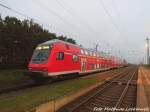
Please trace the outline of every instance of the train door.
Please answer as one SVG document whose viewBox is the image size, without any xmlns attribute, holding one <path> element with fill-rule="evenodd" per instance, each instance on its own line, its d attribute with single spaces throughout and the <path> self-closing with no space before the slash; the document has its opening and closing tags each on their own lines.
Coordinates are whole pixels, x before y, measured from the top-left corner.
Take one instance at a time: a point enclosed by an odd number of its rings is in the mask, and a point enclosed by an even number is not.
<svg viewBox="0 0 150 112">
<path fill-rule="evenodd" d="M 87 67 L 87 63 L 86 58 L 81 58 L 81 71 L 86 71 Z"/>
</svg>

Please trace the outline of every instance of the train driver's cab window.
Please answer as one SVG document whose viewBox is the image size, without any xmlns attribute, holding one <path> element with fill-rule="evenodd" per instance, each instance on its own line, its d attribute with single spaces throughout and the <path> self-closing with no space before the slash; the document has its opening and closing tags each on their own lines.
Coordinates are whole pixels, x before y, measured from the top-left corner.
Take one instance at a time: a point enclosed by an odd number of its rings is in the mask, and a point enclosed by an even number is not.
<svg viewBox="0 0 150 112">
<path fill-rule="evenodd" d="M 64 52 L 58 52 L 56 58 L 58 60 L 64 60 Z"/>
<path fill-rule="evenodd" d="M 75 54 L 73 56 L 73 62 L 78 62 L 78 56 L 79 55 Z"/>
<path fill-rule="evenodd" d="M 38 46 L 36 47 L 38 48 L 36 48 L 32 57 L 31 62 L 35 64 L 44 63 L 46 63 L 48 61 L 52 48 L 53 45 L 51 44 L 52 45 L 46 44 L 42 44 Z"/>
</svg>

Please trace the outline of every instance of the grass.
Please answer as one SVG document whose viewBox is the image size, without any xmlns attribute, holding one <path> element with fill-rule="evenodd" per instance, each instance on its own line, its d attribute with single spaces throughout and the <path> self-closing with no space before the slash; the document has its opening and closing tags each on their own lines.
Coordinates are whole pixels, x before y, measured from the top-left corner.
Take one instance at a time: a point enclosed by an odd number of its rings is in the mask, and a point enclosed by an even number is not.
<svg viewBox="0 0 150 112">
<path fill-rule="evenodd" d="M 86 77 L 82 77 L 71 80 L 67 80 L 62 82 L 55 83 L 53 84 L 40 87 L 37 87 L 32 89 L 28 89 L 20 91 L 7 94 L 4 94 L 0 95 L 0 112 L 23 112 L 31 109 L 49 101 L 56 99 L 72 94 L 81 90 L 82 89 L 86 88 L 99 82 L 103 83 L 105 80 L 106 79 L 101 79 L 99 76 L 95 75 L 90 75 Z M 0 71 L 0 84 L 3 83 L 7 83 L 14 84 L 20 83 L 26 80 L 28 80 L 28 77 L 23 74 L 24 70 L 8 70 L 10 71 L 2 70 L 4 71 Z M 123 69 L 115 69 L 114 72 L 118 72 Z"/>
<path fill-rule="evenodd" d="M 27 80 L 28 80 L 28 75 L 27 77 L 24 73 L 25 70 L 13 69 L 9 70 L 1 70 L 0 73 L 0 86 L 4 85 L 2 86 L 17 84 L 24 82 Z"/>
<path fill-rule="evenodd" d="M 41 104 L 52 100 L 55 99 L 71 94 L 81 90 L 82 89 L 86 88 L 99 82 L 103 82 L 105 81 L 101 79 L 96 76 L 92 76 L 94 77 L 79 78 L 79 79 L 68 80 L 64 82 L 61 82 L 57 83 L 47 86 L 39 87 L 28 90 L 26 90 L 14 93 L 1 95 L 0 98 L 0 111 L 5 112 L 22 112 L 26 110 L 26 111 L 31 109 L 35 107 L 40 105 Z"/>
<path fill-rule="evenodd" d="M 148 65 L 142 65 L 145 67 L 150 69 L 150 64 Z"/>
</svg>

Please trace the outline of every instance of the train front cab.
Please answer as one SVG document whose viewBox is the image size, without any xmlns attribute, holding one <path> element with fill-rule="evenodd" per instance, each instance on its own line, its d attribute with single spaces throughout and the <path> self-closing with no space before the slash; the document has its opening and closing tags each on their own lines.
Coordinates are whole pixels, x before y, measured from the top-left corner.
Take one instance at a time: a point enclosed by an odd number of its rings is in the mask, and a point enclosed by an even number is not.
<svg viewBox="0 0 150 112">
<path fill-rule="evenodd" d="M 50 69 L 48 69 L 50 65 L 49 62 L 53 49 L 53 44 L 41 44 L 39 45 L 38 45 L 34 51 L 33 55 L 28 66 L 29 71 L 29 75 L 32 77 L 36 77 L 39 78 L 44 76 L 45 77 L 49 76 L 48 75 L 48 70 Z"/>
<path fill-rule="evenodd" d="M 31 73 L 35 73 L 35 72 L 42 75 L 46 77 L 55 77 L 61 75 L 63 75 L 71 73 L 78 73 L 80 69 L 81 65 L 80 66 L 80 61 L 79 57 L 80 49 L 78 47 L 70 45 L 65 43 L 59 42 L 54 42 L 54 43 L 46 45 L 44 44 L 40 44 L 35 50 L 29 65 L 29 70 Z M 50 49 L 46 49 L 50 51 L 44 54 L 43 49 L 46 48 L 45 46 Z M 46 59 L 48 59 L 44 61 L 40 61 L 43 57 L 41 56 L 46 55 Z"/>
</svg>

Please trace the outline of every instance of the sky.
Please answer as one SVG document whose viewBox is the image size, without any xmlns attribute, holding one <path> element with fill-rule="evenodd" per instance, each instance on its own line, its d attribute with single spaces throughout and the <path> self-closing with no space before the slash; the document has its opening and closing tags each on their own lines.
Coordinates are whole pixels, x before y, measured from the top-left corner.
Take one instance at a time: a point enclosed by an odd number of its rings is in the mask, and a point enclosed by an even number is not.
<svg viewBox="0 0 150 112">
<path fill-rule="evenodd" d="M 28 17 L 23 16 L 13 12 L 0 6 L 0 13 L 3 18 L 6 16 L 14 16 L 22 20 L 24 19 L 28 19 L 32 18 L 36 22 L 43 26 L 44 28 L 49 30 L 49 31 L 58 35 L 63 35 L 72 38 L 76 40 L 78 44 L 82 44 L 85 48 L 94 48 L 98 43 L 98 50 L 106 52 L 119 57 L 127 59 L 131 63 L 139 63 L 145 60 L 145 49 L 146 37 L 150 37 L 150 13 L 149 15 L 150 7 L 150 0 L 6 0 L 0 0 L 0 3 L 9 7 L 28 16 Z"/>
</svg>

